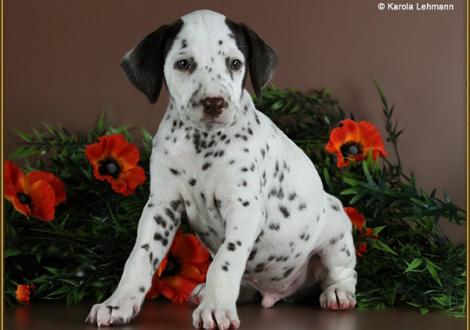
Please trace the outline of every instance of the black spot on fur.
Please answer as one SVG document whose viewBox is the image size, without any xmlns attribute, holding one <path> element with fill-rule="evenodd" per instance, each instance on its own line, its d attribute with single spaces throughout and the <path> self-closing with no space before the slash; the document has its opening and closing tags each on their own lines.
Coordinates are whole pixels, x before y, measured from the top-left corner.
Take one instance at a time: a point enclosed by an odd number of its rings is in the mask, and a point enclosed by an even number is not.
<svg viewBox="0 0 470 330">
<path fill-rule="evenodd" d="M 208 169 L 212 164 L 210 163 L 205 163 L 202 167 L 202 169 L 203 171 Z"/>
<path fill-rule="evenodd" d="M 149 249 L 149 244 L 144 244 L 140 247 L 146 251 L 150 250 Z"/>
<path fill-rule="evenodd" d="M 214 195 L 214 205 L 218 210 L 221 206 L 221 200 L 217 199 Z"/>
<path fill-rule="evenodd" d="M 165 213 L 174 223 L 176 219 L 174 214 L 172 210 L 168 208 L 165 208 Z"/>
<path fill-rule="evenodd" d="M 161 216 L 157 215 L 158 216 L 154 216 L 154 219 L 156 223 L 164 228 L 166 228 L 167 224 L 167 223 Z"/>
<path fill-rule="evenodd" d="M 285 278 L 286 278 L 293 272 L 294 268 L 295 267 L 291 267 L 289 268 L 285 271 L 283 275 L 284 277 Z"/>
<path fill-rule="evenodd" d="M 255 241 L 255 244 L 259 243 L 259 242 L 261 238 L 264 234 L 264 232 L 262 229 Z"/>
<path fill-rule="evenodd" d="M 258 117 L 256 113 L 253 115 L 255 116 L 255 120 L 258 125 L 260 125 L 260 122 Z"/>
<path fill-rule="evenodd" d="M 285 218 L 288 218 L 290 215 L 290 213 L 287 208 L 281 205 L 280 204 L 279 209 Z"/>
<path fill-rule="evenodd" d="M 256 255 L 257 251 L 257 250 L 255 247 L 250 253 L 248 259 L 249 261 L 253 260 Z"/>
<path fill-rule="evenodd" d="M 300 235 L 300 239 L 303 240 L 308 241 L 310 239 L 310 235 L 306 233 L 303 233 Z"/>
<path fill-rule="evenodd" d="M 189 180 L 188 183 L 192 186 L 194 186 L 197 182 L 197 180 L 193 178 Z"/>
<path fill-rule="evenodd" d="M 259 263 L 255 266 L 255 270 L 253 270 L 257 273 L 264 271 L 265 267 L 265 264 L 263 263 Z"/>
<path fill-rule="evenodd" d="M 279 231 L 280 227 L 280 224 L 278 223 L 271 222 L 273 223 L 270 223 L 268 228 L 275 231 Z"/>
<path fill-rule="evenodd" d="M 176 176 L 180 175 L 180 172 L 178 170 L 171 168 L 169 168 L 170 172 L 174 175 Z"/>
<path fill-rule="evenodd" d="M 180 206 L 182 202 L 181 200 L 175 200 L 171 202 L 170 205 L 174 211 L 178 210 L 178 209 Z"/>
<path fill-rule="evenodd" d="M 236 249 L 236 245 L 234 243 L 230 242 L 227 244 L 227 249 L 230 251 L 235 251 Z"/>
</svg>

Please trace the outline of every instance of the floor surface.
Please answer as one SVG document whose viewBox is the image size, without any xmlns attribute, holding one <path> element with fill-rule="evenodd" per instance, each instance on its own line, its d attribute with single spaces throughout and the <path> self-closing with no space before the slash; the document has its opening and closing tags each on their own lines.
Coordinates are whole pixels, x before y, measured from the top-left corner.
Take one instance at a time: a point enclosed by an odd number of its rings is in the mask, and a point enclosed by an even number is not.
<svg viewBox="0 0 470 330">
<path fill-rule="evenodd" d="M 265 309 L 256 304 L 239 305 L 239 316 L 241 320 L 241 330 L 262 329 L 277 330 L 302 330 L 306 329 L 313 330 L 317 329 L 326 330 L 382 330 L 395 329 L 406 330 L 410 329 L 441 330 L 458 330 L 466 328 L 466 320 L 450 317 L 443 313 L 429 313 L 421 316 L 417 311 L 404 309 L 391 309 L 384 311 L 363 311 L 333 312 L 323 311 L 316 306 L 305 305 L 279 304 L 270 309 Z M 40 330 L 96 329 L 96 327 L 84 323 L 84 321 L 92 304 L 83 304 L 72 307 L 68 307 L 55 303 L 48 304 L 38 303 L 23 307 L 6 307 L 4 313 L 4 329 L 9 330 L 23 329 Z M 184 304 L 170 304 L 158 302 L 146 302 L 139 316 L 128 325 L 116 326 L 115 329 L 138 330 L 165 330 L 192 329 L 191 322 L 191 315 L 193 306 Z"/>
</svg>

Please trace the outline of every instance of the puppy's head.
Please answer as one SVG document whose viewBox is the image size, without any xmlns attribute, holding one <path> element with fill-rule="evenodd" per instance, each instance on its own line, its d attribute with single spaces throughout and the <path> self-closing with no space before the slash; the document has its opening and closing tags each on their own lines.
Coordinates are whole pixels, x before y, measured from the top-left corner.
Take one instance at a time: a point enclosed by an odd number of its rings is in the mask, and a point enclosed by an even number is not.
<svg viewBox="0 0 470 330">
<path fill-rule="evenodd" d="M 201 10 L 189 14 L 170 25 L 164 25 L 144 38 L 138 45 L 124 56 L 121 65 L 130 81 L 142 92 L 146 95 L 151 103 L 155 103 L 159 96 L 163 80 L 165 80 L 172 102 L 181 119 L 189 122 L 197 127 L 229 126 L 235 119 L 241 108 L 241 99 L 247 74 L 249 71 L 254 91 L 258 95 L 271 78 L 277 59 L 273 50 L 258 35 L 245 25 L 233 22 L 222 15 L 208 10 Z"/>
</svg>

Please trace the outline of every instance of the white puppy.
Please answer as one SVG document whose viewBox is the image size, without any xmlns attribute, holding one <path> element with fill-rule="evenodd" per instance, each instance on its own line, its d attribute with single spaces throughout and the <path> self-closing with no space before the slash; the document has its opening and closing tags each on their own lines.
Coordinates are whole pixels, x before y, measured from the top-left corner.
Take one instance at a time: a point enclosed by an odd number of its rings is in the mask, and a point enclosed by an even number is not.
<svg viewBox="0 0 470 330">
<path fill-rule="evenodd" d="M 155 270 L 168 251 L 182 217 L 186 216 L 191 226 L 214 256 L 208 271 L 206 284 L 195 288 L 193 295 L 200 303 L 193 313 L 193 325 L 197 327 L 226 329 L 239 326 L 236 304 L 242 286 L 261 293 L 263 306 L 270 307 L 279 300 L 305 291 L 317 282 L 323 291 L 320 297 L 321 307 L 329 309 L 347 309 L 355 307 L 356 261 L 350 222 L 339 200 L 325 192 L 318 174 L 310 159 L 262 113 L 258 111 L 244 85 L 249 71 L 255 93 L 259 94 L 261 89 L 270 79 L 277 60 L 273 50 L 254 32 L 245 25 L 236 23 L 213 11 L 204 10 L 191 13 L 172 24 L 163 26 L 147 36 L 123 58 L 122 66 L 130 81 L 154 103 L 165 80 L 170 96 L 170 102 L 154 140 L 150 166 L 151 175 L 150 196 L 141 216 L 135 245 L 127 261 L 118 288 L 107 300 L 92 307 L 88 320 L 101 326 L 128 322 L 139 312 Z"/>
</svg>

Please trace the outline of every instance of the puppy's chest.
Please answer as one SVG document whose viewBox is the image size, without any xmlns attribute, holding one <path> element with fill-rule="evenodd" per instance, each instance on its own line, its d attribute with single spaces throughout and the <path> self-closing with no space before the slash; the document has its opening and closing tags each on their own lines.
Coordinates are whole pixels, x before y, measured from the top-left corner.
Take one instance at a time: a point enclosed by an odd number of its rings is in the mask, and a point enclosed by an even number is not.
<svg viewBox="0 0 470 330">
<path fill-rule="evenodd" d="M 205 132 L 186 125 L 176 119 L 172 120 L 166 120 L 160 128 L 155 140 L 154 157 L 163 158 L 162 164 L 170 169 L 169 174 L 181 188 L 183 198 L 186 204 L 186 212 L 191 225 L 199 236 L 211 250 L 215 250 L 224 237 L 225 227 L 224 220 L 221 215 L 221 210 L 225 204 L 222 196 L 216 196 L 215 191 L 231 185 L 242 184 L 247 185 L 247 181 L 241 176 L 253 173 L 256 159 L 262 157 L 258 147 L 260 139 L 250 122 L 219 130 Z M 258 149 L 258 153 L 253 152 Z"/>
<path fill-rule="evenodd" d="M 167 160 L 177 162 L 183 159 L 194 162 L 200 162 L 207 158 L 215 158 L 224 156 L 226 150 L 232 142 L 231 133 L 220 130 L 209 133 L 184 124 L 182 121 L 175 119 L 169 119 L 160 128 L 156 138 L 156 146 Z M 194 163 L 185 165 L 193 166 Z M 194 167 L 192 170 L 196 170 Z"/>
</svg>

